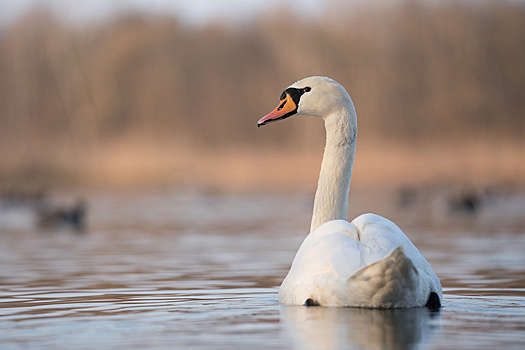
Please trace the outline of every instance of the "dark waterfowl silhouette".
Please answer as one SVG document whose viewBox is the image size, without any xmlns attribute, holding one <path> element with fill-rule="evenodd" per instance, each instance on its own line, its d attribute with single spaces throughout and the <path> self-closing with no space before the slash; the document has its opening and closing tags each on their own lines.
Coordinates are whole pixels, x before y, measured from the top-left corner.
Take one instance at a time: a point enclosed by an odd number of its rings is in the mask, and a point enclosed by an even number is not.
<svg viewBox="0 0 525 350">
<path fill-rule="evenodd" d="M 482 189 L 470 188 L 468 189 L 464 189 L 458 193 L 452 196 L 449 200 L 449 211 L 452 213 L 475 213 L 483 206 L 486 195 Z"/>
<path fill-rule="evenodd" d="M 83 229 L 85 226 L 85 222 L 87 207 L 86 203 L 83 199 L 79 199 L 76 203 L 69 207 L 53 207 L 50 205 L 41 206 L 38 210 L 39 222 L 40 227 L 63 226 L 68 226 L 77 229 Z"/>
</svg>

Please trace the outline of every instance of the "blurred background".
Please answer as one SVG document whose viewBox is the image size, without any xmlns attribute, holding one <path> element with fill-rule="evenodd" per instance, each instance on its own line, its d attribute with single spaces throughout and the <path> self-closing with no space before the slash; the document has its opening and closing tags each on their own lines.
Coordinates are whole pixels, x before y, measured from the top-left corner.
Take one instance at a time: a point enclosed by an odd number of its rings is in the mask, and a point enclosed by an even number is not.
<svg viewBox="0 0 525 350">
<path fill-rule="evenodd" d="M 261 349 L 524 349 L 525 304 L 525 0 L 287 0 L 0 0 L 0 336 L 2 348 L 75 349 Z M 257 129 L 257 120 L 277 106 L 281 92 L 293 82 L 311 75 L 328 75 L 349 91 L 357 110 L 359 131 L 349 204 L 348 219 L 369 211 L 387 217 L 400 226 L 434 268 L 444 288 L 443 313 L 419 309 L 400 311 L 278 307 L 277 291 L 308 229 L 325 140 L 324 124 L 319 118 L 295 117 Z"/>
<path fill-rule="evenodd" d="M 198 188 L 213 191 L 260 191 L 261 181 L 265 190 L 315 190 L 325 137 L 321 120 L 297 117 L 258 130 L 256 120 L 274 108 L 283 89 L 301 78 L 314 75 L 327 75 L 346 87 L 353 99 L 358 113 L 359 135 L 352 187 L 395 186 L 430 182 L 523 185 L 525 180 L 525 3 L 521 1 L 426 1 L 422 0 L 360 1 L 355 2 L 308 0 L 289 2 L 253 0 L 203 1 L 126 1 L 6 0 L 0 2 L 0 186 L 3 191 L 19 187 L 70 189 Z"/>
</svg>

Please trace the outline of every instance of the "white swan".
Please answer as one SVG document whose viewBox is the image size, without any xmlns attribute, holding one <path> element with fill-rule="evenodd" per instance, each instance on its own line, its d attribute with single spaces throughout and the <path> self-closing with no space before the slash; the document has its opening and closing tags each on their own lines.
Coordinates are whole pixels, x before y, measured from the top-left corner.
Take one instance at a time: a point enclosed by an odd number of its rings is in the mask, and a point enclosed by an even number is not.
<svg viewBox="0 0 525 350">
<path fill-rule="evenodd" d="M 316 193 L 310 234 L 305 238 L 279 291 L 280 304 L 293 305 L 347 306 L 376 308 L 441 307 L 442 291 L 439 279 L 430 265 L 406 236 L 393 222 L 374 214 L 364 214 L 350 222 L 346 221 L 349 187 L 355 151 L 357 131 L 357 118 L 351 98 L 344 88 L 333 80 L 325 77 L 309 77 L 295 83 L 282 92 L 279 104 L 276 109 L 258 121 L 258 127 L 297 114 L 324 118 L 326 132 L 326 144 Z"/>
</svg>

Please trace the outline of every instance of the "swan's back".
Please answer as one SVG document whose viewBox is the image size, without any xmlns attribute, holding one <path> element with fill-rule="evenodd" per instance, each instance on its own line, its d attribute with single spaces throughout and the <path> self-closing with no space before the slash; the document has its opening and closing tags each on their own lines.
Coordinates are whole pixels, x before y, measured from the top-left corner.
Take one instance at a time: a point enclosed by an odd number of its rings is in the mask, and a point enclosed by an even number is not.
<svg viewBox="0 0 525 350">
<path fill-rule="evenodd" d="M 280 302 L 284 304 L 303 305 L 308 299 L 314 305 L 330 306 L 399 307 L 425 306 L 431 292 L 437 293 L 441 300 L 441 287 L 437 277 L 429 264 L 401 230 L 391 221 L 375 214 L 363 214 L 350 223 L 344 220 L 335 220 L 327 222 L 308 235 L 298 251 L 288 275 L 282 284 L 279 295 Z"/>
</svg>

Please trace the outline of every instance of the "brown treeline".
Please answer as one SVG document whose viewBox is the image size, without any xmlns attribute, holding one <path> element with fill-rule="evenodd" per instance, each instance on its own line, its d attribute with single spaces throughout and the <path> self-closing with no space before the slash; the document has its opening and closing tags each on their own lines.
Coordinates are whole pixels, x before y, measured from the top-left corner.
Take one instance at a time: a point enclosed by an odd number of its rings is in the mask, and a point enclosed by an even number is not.
<svg viewBox="0 0 525 350">
<path fill-rule="evenodd" d="M 275 10 L 243 24 L 231 25 L 219 22 L 202 27 L 187 26 L 173 16 L 129 14 L 101 23 L 76 27 L 65 24 L 45 9 L 36 9 L 0 33 L 0 171 L 4 180 L 16 177 L 77 177 L 83 174 L 114 175 L 117 183 L 120 175 L 141 170 L 146 172 L 140 176 L 179 181 L 181 176 L 169 175 L 176 167 L 183 178 L 193 178 L 192 162 L 214 162 L 220 168 L 241 152 L 257 157 L 284 153 L 299 157 L 317 150 L 314 156 L 319 158 L 324 136 L 320 122 L 298 118 L 270 126 L 271 130 L 257 130 L 256 121 L 276 104 L 281 91 L 288 85 L 306 76 L 323 75 L 334 78 L 347 88 L 357 108 L 360 140 L 364 144 L 398 145 L 404 149 L 435 148 L 443 143 L 459 149 L 464 143 L 481 144 L 490 149 L 509 146 L 521 157 L 525 140 L 525 6 L 519 2 L 497 0 L 471 3 L 456 1 L 433 2 L 401 1 L 349 7 L 336 2 L 319 18 L 299 18 L 291 8 Z M 168 159 L 172 159 L 166 169 L 161 169 Z"/>
</svg>

